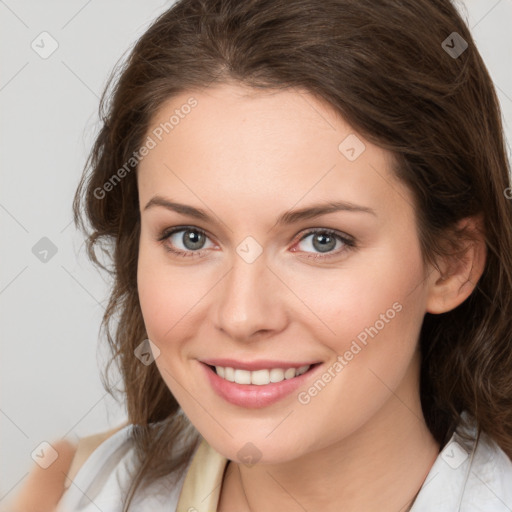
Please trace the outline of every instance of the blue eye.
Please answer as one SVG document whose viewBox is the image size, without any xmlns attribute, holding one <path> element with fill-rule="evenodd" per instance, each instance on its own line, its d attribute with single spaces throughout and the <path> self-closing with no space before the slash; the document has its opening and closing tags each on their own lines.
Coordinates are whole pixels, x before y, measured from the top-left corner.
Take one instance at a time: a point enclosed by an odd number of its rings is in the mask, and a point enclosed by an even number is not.
<svg viewBox="0 0 512 512">
<path fill-rule="evenodd" d="M 166 250 L 180 257 L 199 257 L 209 248 L 204 245 L 209 238 L 204 230 L 191 226 L 180 226 L 163 231 L 157 240 L 162 242 Z M 328 258 L 332 256 L 337 256 L 341 253 L 356 247 L 354 239 L 330 229 L 322 228 L 316 228 L 308 231 L 300 238 L 296 245 L 301 243 L 308 238 L 312 237 L 309 247 L 318 252 L 310 254 L 305 257 L 312 258 Z M 302 250 L 298 251 L 292 248 L 291 252 L 310 252 L 307 250 Z M 179 247 L 180 243 L 183 248 Z"/>
<path fill-rule="evenodd" d="M 196 256 L 202 254 L 205 240 L 209 238 L 203 230 L 189 226 L 179 227 L 164 231 L 158 240 L 164 243 L 165 249 L 180 256 L 185 257 Z M 178 241 L 184 246 L 185 250 L 175 248 Z M 184 233 L 172 241 L 171 242 L 172 237 L 179 233 Z"/>
<path fill-rule="evenodd" d="M 319 252 L 306 256 L 310 258 L 327 258 L 333 256 L 337 256 L 342 252 L 355 247 L 355 241 L 351 238 L 345 235 L 342 235 L 336 231 L 330 229 L 320 228 L 312 229 L 300 238 L 299 244 L 308 238 L 312 237 L 309 247 Z M 336 248 L 339 241 L 340 245 Z"/>
</svg>

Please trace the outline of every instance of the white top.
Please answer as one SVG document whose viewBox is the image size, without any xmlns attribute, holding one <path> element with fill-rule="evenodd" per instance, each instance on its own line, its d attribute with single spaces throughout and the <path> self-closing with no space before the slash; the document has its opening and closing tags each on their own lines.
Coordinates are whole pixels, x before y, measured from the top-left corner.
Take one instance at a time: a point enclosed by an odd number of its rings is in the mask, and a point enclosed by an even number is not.
<svg viewBox="0 0 512 512">
<path fill-rule="evenodd" d="M 512 462 L 496 443 L 483 433 L 478 443 L 474 440 L 466 446 L 456 431 L 435 461 L 424 482 L 410 512 L 510 512 L 512 508 Z M 122 499 L 130 481 L 129 472 L 134 460 L 134 450 L 133 441 L 130 437 L 133 425 L 128 425 L 99 445 L 86 461 L 61 499 L 55 512 L 99 512 L 122 512 Z M 164 477 L 143 492 L 138 491 L 129 510 L 147 510 L 153 512 L 216 512 L 223 474 L 228 460 L 217 452 L 202 438 L 177 485 L 172 487 Z M 473 426 L 471 433 L 476 432 Z"/>
</svg>

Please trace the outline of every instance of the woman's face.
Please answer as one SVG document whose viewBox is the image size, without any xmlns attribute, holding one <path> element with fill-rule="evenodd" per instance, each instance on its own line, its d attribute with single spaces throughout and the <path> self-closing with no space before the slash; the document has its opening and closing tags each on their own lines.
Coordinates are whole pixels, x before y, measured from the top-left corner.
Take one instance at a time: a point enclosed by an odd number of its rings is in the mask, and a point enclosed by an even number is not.
<svg viewBox="0 0 512 512">
<path fill-rule="evenodd" d="M 263 92 L 232 85 L 222 85 L 175 96 L 160 109 L 147 132 L 145 156 L 137 169 L 141 217 L 138 287 L 140 302 L 149 338 L 160 350 L 155 362 L 167 385 L 197 429 L 216 450 L 232 460 L 286 461 L 341 442 L 377 420 L 392 419 L 398 406 L 412 418 L 419 409 L 417 340 L 428 298 L 411 193 L 393 177 L 390 155 L 361 137 L 326 105 L 311 95 L 295 91 Z M 302 375 L 267 384 L 294 375 L 294 371 L 281 372 L 287 366 L 298 368 L 314 364 Z M 222 379 L 204 361 L 239 371 L 224 370 Z"/>
</svg>

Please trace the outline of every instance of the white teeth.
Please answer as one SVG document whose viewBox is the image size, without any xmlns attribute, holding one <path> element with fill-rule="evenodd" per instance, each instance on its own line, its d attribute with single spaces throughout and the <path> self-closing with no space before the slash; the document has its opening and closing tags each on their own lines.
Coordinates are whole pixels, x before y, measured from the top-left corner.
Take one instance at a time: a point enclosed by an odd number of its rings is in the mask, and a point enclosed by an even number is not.
<svg viewBox="0 0 512 512">
<path fill-rule="evenodd" d="M 265 385 L 270 383 L 270 371 L 268 370 L 265 369 L 261 370 L 249 372 L 251 375 L 251 384 L 260 385 Z"/>
<path fill-rule="evenodd" d="M 236 381 L 235 380 L 235 372 L 233 368 L 227 367 L 224 370 L 225 374 L 224 378 L 229 381 L 232 382 Z"/>
<path fill-rule="evenodd" d="M 269 369 L 265 369 L 254 371 L 250 371 L 228 367 L 215 366 L 217 375 L 226 380 L 240 384 L 267 385 L 265 384 L 280 382 L 286 379 L 290 379 L 303 374 L 310 368 L 310 365 L 305 365 L 296 369 L 294 368 L 289 368 L 285 370 L 279 368 Z"/>
<path fill-rule="evenodd" d="M 282 369 L 276 368 L 278 369 L 274 369 L 270 370 L 270 382 L 279 382 L 283 380 L 284 380 L 284 372 Z"/>
<path fill-rule="evenodd" d="M 284 373 L 284 378 L 286 379 L 290 379 L 296 376 L 296 370 L 293 368 L 288 368 Z"/>
<path fill-rule="evenodd" d="M 246 370 L 236 369 L 235 368 L 234 377 L 234 381 L 239 384 L 250 384 L 251 382 L 251 372 Z"/>
<path fill-rule="evenodd" d="M 303 366 L 298 368 L 297 371 L 297 375 L 300 375 L 306 372 L 310 367 L 310 365 L 305 365 Z"/>
</svg>

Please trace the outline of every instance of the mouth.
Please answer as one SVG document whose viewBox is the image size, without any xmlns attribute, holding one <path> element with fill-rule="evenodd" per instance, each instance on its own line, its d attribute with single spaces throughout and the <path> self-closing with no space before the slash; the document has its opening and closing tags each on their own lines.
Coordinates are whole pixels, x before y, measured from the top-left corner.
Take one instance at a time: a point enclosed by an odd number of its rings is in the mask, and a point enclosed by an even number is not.
<svg viewBox="0 0 512 512">
<path fill-rule="evenodd" d="M 268 362 L 251 363 L 251 367 L 258 366 L 257 370 L 248 370 L 226 366 L 213 365 L 203 361 L 198 361 L 212 390 L 222 399 L 234 405 L 248 409 L 256 409 L 269 406 L 290 396 L 301 387 L 312 381 L 319 372 L 324 363 L 320 362 L 299 366 L 290 366 L 296 363 L 282 364 L 288 368 L 271 368 L 263 368 Z"/>
<path fill-rule="evenodd" d="M 285 368 L 266 368 L 255 370 L 248 370 L 226 366 L 212 365 L 204 363 L 207 367 L 219 377 L 229 382 L 244 385 L 266 386 L 275 383 L 279 383 L 285 380 L 291 380 L 309 372 L 322 363 L 318 363 L 308 364 L 300 366 Z"/>
</svg>

